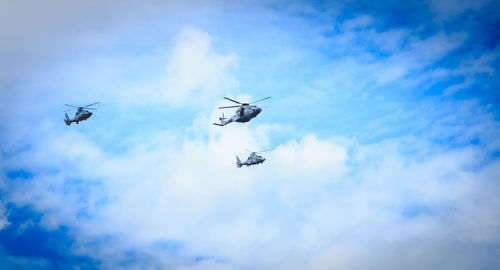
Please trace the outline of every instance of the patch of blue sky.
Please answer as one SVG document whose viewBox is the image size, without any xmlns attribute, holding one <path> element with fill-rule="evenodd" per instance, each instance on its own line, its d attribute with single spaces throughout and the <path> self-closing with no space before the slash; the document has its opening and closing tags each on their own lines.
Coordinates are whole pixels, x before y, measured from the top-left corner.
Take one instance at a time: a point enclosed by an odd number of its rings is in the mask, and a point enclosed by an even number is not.
<svg viewBox="0 0 500 270">
<path fill-rule="evenodd" d="M 320 53 L 303 53 L 273 65 L 266 65 L 266 47 L 279 47 L 281 43 L 286 50 L 289 42 L 298 39 L 282 39 L 281 32 L 264 32 L 260 34 L 263 44 L 245 47 L 237 46 L 237 53 L 242 53 L 242 68 L 235 73 L 240 81 L 239 89 L 233 91 L 233 95 L 239 92 L 250 92 L 255 96 L 265 96 L 269 94 L 275 96 L 273 100 L 268 102 L 269 109 L 263 112 L 259 119 L 264 123 L 272 123 L 279 122 L 297 129 L 299 134 L 314 132 L 320 135 L 346 135 L 359 138 L 365 138 L 364 142 L 373 142 L 410 133 L 418 133 L 419 125 L 412 125 L 414 115 L 409 108 L 415 105 L 415 101 L 428 95 L 443 85 L 460 82 L 462 76 L 446 82 L 439 82 L 419 91 L 414 91 L 418 85 L 408 92 L 392 91 L 399 84 L 388 85 L 387 89 L 382 88 L 368 89 L 365 93 L 357 90 L 341 98 L 327 87 L 317 87 L 324 93 L 315 97 L 316 91 L 300 88 L 321 78 L 328 78 L 328 66 Z M 190 120 L 195 116 L 197 108 L 172 109 L 167 106 L 150 106 L 146 108 L 135 107 L 111 111 L 107 107 L 104 102 L 112 102 L 113 97 L 108 96 L 92 119 L 81 124 L 78 128 L 101 147 L 109 151 L 119 153 L 130 149 L 134 142 L 128 138 L 140 137 L 153 131 L 168 128 L 176 134 L 191 124 Z M 126 87 L 126 82 L 119 78 L 127 77 L 136 82 L 142 82 L 153 78 L 161 73 L 162 68 L 159 61 L 147 61 L 149 69 L 142 69 L 142 66 L 126 67 L 110 77 L 106 84 L 100 84 L 99 89 Z M 86 81 L 82 78 L 71 78 L 65 83 L 59 82 L 59 85 L 71 85 L 75 88 L 73 93 L 85 93 L 87 85 L 74 84 L 75 81 Z M 121 47 L 112 57 L 118 57 L 145 49 L 139 46 L 135 48 Z M 87 55 L 92 53 L 86 52 L 79 61 L 77 56 L 75 63 L 85 66 L 90 69 L 103 63 L 99 60 L 90 64 L 85 60 Z M 299 47 L 290 49 L 291 55 L 306 46 L 312 51 L 317 50 L 316 44 L 306 44 L 306 39 L 300 40 Z M 384 129 L 376 129 L 372 122 L 384 117 L 389 117 Z M 391 19 L 387 20 L 396 24 L 390 27 L 410 27 L 408 22 L 404 23 Z M 218 34 L 221 41 L 233 34 L 234 30 Z M 302 26 L 293 30 L 304 33 L 315 28 Z M 379 56 L 377 49 L 368 47 L 366 53 Z M 281 97 L 290 95 L 297 98 L 288 103 Z M 290 138 L 277 135 L 278 143 Z M 254 38 L 259 36 L 258 29 L 249 34 Z M 439 63 L 434 68 L 450 65 L 444 60 L 443 64 Z M 457 59 L 461 55 L 452 55 L 449 59 Z M 481 80 L 489 80 L 491 76 L 485 75 Z M 97 54 L 98 59 L 106 54 L 102 52 Z M 466 95 L 467 91 L 460 91 L 458 95 Z M 369 99 L 362 97 L 367 92 Z M 276 52 L 269 50 L 268 56 Z M 309 110 L 314 103 L 315 110 Z M 164 118 L 167 114 L 175 117 Z M 224 46 L 224 41 L 216 44 Z M 322 45 L 327 51 L 328 45 Z M 441 102 L 434 102 L 438 107 Z M 260 56 L 254 59 L 253 54 Z M 242 37 L 243 42 L 249 40 Z M 399 16 L 405 17 L 403 12 Z M 285 25 L 278 25 L 281 29 Z M 394 118 L 391 114 L 398 114 Z M 429 119 L 436 115 L 429 115 Z M 249 63 L 246 59 L 252 59 Z"/>
<path fill-rule="evenodd" d="M 314 100 L 315 104 L 314 115 L 311 115 L 312 111 L 305 109 L 301 109 L 301 106 L 307 107 L 308 105 L 302 104 L 310 97 L 310 93 L 299 88 L 300 86 L 318 79 L 319 74 L 323 73 L 323 78 L 328 78 L 328 74 L 323 71 L 329 66 L 314 65 L 319 62 L 313 59 L 303 60 L 308 56 L 312 56 L 306 54 L 303 58 L 299 58 L 299 61 L 279 63 L 277 66 L 268 66 L 259 70 L 255 69 L 250 69 L 257 72 L 248 72 L 252 65 L 257 66 L 256 62 L 262 65 L 265 61 L 261 58 L 251 58 L 255 62 L 244 65 L 243 69 L 252 75 L 238 74 L 242 80 L 241 85 L 248 85 L 253 84 L 259 89 L 270 89 L 274 92 L 297 96 L 293 106 L 278 98 L 277 102 L 283 105 L 273 107 L 274 114 L 272 119 L 275 120 L 279 117 L 282 122 L 300 122 L 301 127 L 304 122 L 307 126 L 308 130 L 315 131 L 322 130 L 335 131 L 335 125 L 326 125 L 323 123 L 331 123 L 331 116 L 323 113 L 321 103 L 324 103 L 325 111 L 333 112 L 327 108 L 335 108 L 344 104 L 350 104 L 350 109 L 344 108 L 340 111 L 348 115 L 363 115 L 366 117 L 376 119 L 383 113 L 384 108 L 388 108 L 387 104 L 391 103 L 398 106 L 406 111 L 406 105 L 413 106 L 416 100 L 424 98 L 429 94 L 429 90 L 437 89 L 436 82 L 431 81 L 427 88 L 420 89 L 420 85 L 414 85 L 406 91 L 393 91 L 393 87 L 398 87 L 409 88 L 404 85 L 404 81 L 397 82 L 384 89 L 382 86 L 375 89 L 367 89 L 366 93 L 376 93 L 375 97 L 382 98 L 381 102 L 377 105 L 373 100 L 368 100 L 364 102 L 355 99 L 347 100 L 339 100 L 337 104 L 327 104 L 333 101 L 337 98 L 329 93 L 335 93 L 324 88 L 323 94 L 326 99 L 318 100 Z M 459 76 L 458 78 L 454 78 L 450 81 L 438 81 L 437 84 L 450 85 L 458 82 L 463 79 Z M 268 77 L 264 74 L 273 74 L 274 78 L 279 78 L 279 82 L 267 79 Z M 359 91 L 348 94 L 352 96 L 357 95 L 361 97 L 364 93 Z M 365 119 L 352 119 L 362 123 L 366 123 Z M 402 102 L 398 103 L 400 98 L 406 99 L 409 103 Z M 366 53 L 371 54 L 376 53 L 376 50 L 366 51 Z M 441 67 L 441 64 L 431 68 L 433 69 Z M 369 107 L 362 103 L 371 103 Z M 320 59 L 321 55 L 314 55 L 316 57 Z M 439 107 L 439 101 L 434 104 Z M 313 66 L 320 67 L 314 70 Z M 455 54 L 452 59 L 457 59 Z M 301 69 L 296 67 L 301 65 Z M 358 109 L 351 109 L 354 107 Z"/>
<path fill-rule="evenodd" d="M 304 62 L 310 55 L 307 54 L 302 56 L 302 61 L 295 62 L 291 65 L 286 61 L 275 66 L 270 66 L 266 71 L 265 59 L 265 55 L 258 51 L 258 47 L 252 46 L 252 52 L 261 57 L 254 59 L 245 54 L 245 48 L 241 52 L 242 47 L 238 47 L 238 53 L 242 53 L 242 59 L 253 59 L 251 63 L 244 62 L 240 63 L 242 67 L 240 72 L 236 73 L 240 81 L 240 91 L 250 91 L 255 95 L 265 95 L 270 92 L 274 93 L 293 94 L 309 94 L 296 89 L 297 88 L 293 86 L 302 85 L 307 82 L 312 81 L 317 77 L 316 71 L 312 67 L 324 60 L 312 60 L 308 62 Z M 130 134 L 130 131 L 137 130 L 142 130 L 146 131 L 167 126 L 170 128 L 180 127 L 180 130 L 190 124 L 189 119 L 193 119 L 195 113 L 193 109 L 174 110 L 170 110 L 163 108 L 158 110 L 147 108 L 144 110 L 130 108 L 123 111 L 110 113 L 98 110 L 93 120 L 98 121 L 102 119 L 109 125 L 115 124 L 119 126 L 109 128 L 108 130 L 118 130 L 123 134 Z M 142 69 L 142 66 L 122 69 L 123 71 L 113 75 L 113 77 L 120 78 L 126 77 L 131 79 L 136 82 L 146 81 L 158 75 L 162 69 L 161 65 L 157 65 L 162 61 L 150 61 L 152 65 L 148 65 L 148 69 Z M 332 117 L 320 119 L 321 115 L 295 115 L 290 113 L 289 106 L 280 110 L 280 106 L 272 109 L 277 109 L 280 119 L 287 121 L 291 123 L 299 119 L 307 119 L 311 124 L 307 126 L 307 130 L 311 131 L 315 131 L 314 127 L 326 127 L 325 131 L 332 126 L 319 124 L 328 122 L 327 119 Z M 109 134 L 108 138 L 118 138 L 114 140 L 97 140 L 109 145 L 110 148 L 123 149 L 127 147 L 118 145 L 125 140 L 122 140 L 114 134 Z M 115 88 L 125 87 L 123 79 L 114 79 L 107 80 L 108 84 L 100 85 L 100 89 L 104 91 L 107 87 Z M 276 38 L 268 40 L 261 45 L 262 48 L 279 46 L 279 39 L 282 39 L 282 35 L 276 35 Z M 144 47 L 132 48 L 125 47 L 118 49 L 114 56 L 119 56 L 123 54 L 123 51 L 142 51 Z M 140 119 L 130 119 L 129 116 L 134 115 L 134 111 L 139 115 L 143 115 L 152 121 L 145 122 Z M 371 105 L 372 111 L 364 111 L 361 113 L 374 116 L 373 111 L 377 111 L 375 105 Z M 177 116 L 166 120 L 162 117 L 156 117 L 166 113 Z M 112 119 L 96 117 L 99 114 L 105 114 L 115 116 Z M 73 84 L 72 87 L 76 87 L 75 93 L 81 92 L 85 92 L 85 86 L 78 90 L 78 85 Z M 220 34 L 221 39 L 234 33 L 233 31 L 225 32 Z M 344 110 L 340 112 L 347 112 L 351 114 L 358 114 L 361 112 L 354 110 Z M 294 28 L 295 31 L 307 32 L 310 28 L 304 27 L 299 29 Z M 93 66 L 77 60 L 76 63 L 90 68 Z M 250 35 L 254 38 L 260 36 L 255 29 Z M 327 104 L 324 108 L 334 107 L 339 104 Z M 297 69 L 297 66 L 309 66 L 309 69 Z M 281 102 L 280 95 L 276 95 L 276 102 Z M 367 108 L 363 103 L 359 103 L 359 107 Z M 378 54 L 376 49 L 367 52 Z M 272 37 L 263 33 L 263 38 Z M 310 45 L 311 50 L 317 49 L 313 45 Z M 361 122 L 366 119 L 352 119 Z M 314 55 L 317 59 L 321 58 L 321 55 Z M 242 26 L 241 23 L 235 23 L 238 27 Z M 96 65 L 103 64 L 97 60 Z M 113 97 L 108 97 L 108 101 L 113 99 Z M 346 104 L 344 100 L 338 103 Z M 223 45 L 221 41 L 216 45 Z M 83 82 L 86 78 L 80 78 Z M 146 123 L 152 123 L 149 127 Z M 407 26 L 405 23 L 400 26 Z M 246 33 L 244 30 L 239 33 Z M 287 42 L 281 41 L 284 45 Z M 272 78 L 279 78 L 279 82 L 278 80 Z M 299 110 L 303 112 L 308 110 Z M 277 118 L 271 118 L 273 121 Z M 271 44 L 275 46 L 267 46 Z"/>
<path fill-rule="evenodd" d="M 390 0 L 386 1 L 372 1 L 365 0 L 361 1 L 353 1 L 345 5 L 339 18 L 341 20 L 350 19 L 359 15 L 366 14 L 371 14 L 380 21 L 379 28 L 381 30 L 397 28 L 412 28 L 420 26 L 423 24 L 432 25 L 433 14 L 428 10 L 428 4 L 421 1 L 407 1 L 403 4 L 399 4 L 395 1 Z"/>
<path fill-rule="evenodd" d="M 437 208 L 435 207 L 430 207 L 425 205 L 415 204 L 408 204 L 402 209 L 401 214 L 405 219 L 411 219 L 424 216 L 426 215 L 430 215 L 434 214 L 437 210 Z"/>
<path fill-rule="evenodd" d="M 134 107 L 115 109 L 108 109 L 114 105 L 103 103 L 90 120 L 81 123 L 78 129 L 85 133 L 87 138 L 94 142 L 99 148 L 106 149 L 109 153 L 118 155 L 134 148 L 138 142 L 143 140 L 160 130 L 169 130 L 169 134 L 183 134 L 184 130 L 192 124 L 191 120 L 197 117 L 199 114 L 192 109 L 184 109 L 172 108 L 168 106 L 162 106 Z M 173 149 L 180 145 L 172 145 Z"/>
<path fill-rule="evenodd" d="M 139 263 L 143 263 L 149 261 L 150 261 L 149 265 L 154 265 L 153 260 L 154 258 L 146 253 L 141 252 L 137 250 L 128 250 L 124 252 L 124 256 L 119 259 L 116 263 L 118 266 L 126 268 L 130 268 Z"/>
<path fill-rule="evenodd" d="M 32 211 L 29 206 L 17 207 L 12 204 L 7 204 L 9 225 L 0 232 L 0 244 L 6 251 L 11 256 L 30 258 L 36 259 L 43 258 L 50 262 L 52 268 L 59 269 L 77 265 L 89 269 L 99 269 L 99 262 L 87 256 L 76 255 L 71 252 L 72 245 L 74 241 L 69 233 L 68 228 L 63 226 L 53 230 L 48 230 L 38 225 L 43 214 Z"/>
<path fill-rule="evenodd" d="M 22 170 L 22 169 L 20 170 L 11 170 L 6 172 L 6 176 L 10 179 L 13 180 L 17 180 L 24 179 L 24 180 L 28 179 L 32 179 L 34 175 L 32 172 L 26 170 Z"/>
<path fill-rule="evenodd" d="M 26 142 L 22 141 L 12 142 L 12 137 L 2 136 L 0 136 L 0 139 L 2 139 L 6 142 L 7 142 L 11 143 L 9 144 L 6 143 L 0 146 L 0 153 L 2 158 L 11 158 L 20 153 L 29 151 L 31 148 L 30 144 Z M 11 131 L 11 128 L 5 128 L 7 127 L 1 128 L 0 126 L 0 132 L 5 135 L 6 133 Z"/>
<path fill-rule="evenodd" d="M 40 224 L 43 214 L 33 210 L 28 206 L 17 207 L 14 203 L 7 204 L 9 226 L 0 231 L 0 247 L 5 249 L 6 254 L 0 254 L 0 257 L 10 256 L 34 260 L 42 260 L 49 263 L 48 268 L 53 269 L 60 269 L 69 268 L 77 266 L 82 268 L 91 269 L 99 269 L 101 266 L 101 262 L 92 257 L 81 255 L 73 252 L 74 234 L 65 226 L 60 226 L 55 229 L 48 229 Z M 123 251 L 123 255 L 113 259 L 116 266 L 129 267 L 140 265 L 158 265 L 154 258 L 146 252 L 134 249 Z M 169 255 L 183 256 L 181 243 L 173 241 L 160 241 L 153 244 L 152 248 Z M 116 243 L 116 236 L 109 236 L 92 239 L 88 239 L 84 242 L 86 247 L 101 247 L 105 243 Z M 30 260 L 26 260 L 20 267 L 27 267 Z M 85 218 L 80 216 L 79 212 L 74 214 L 79 218 Z"/>
</svg>

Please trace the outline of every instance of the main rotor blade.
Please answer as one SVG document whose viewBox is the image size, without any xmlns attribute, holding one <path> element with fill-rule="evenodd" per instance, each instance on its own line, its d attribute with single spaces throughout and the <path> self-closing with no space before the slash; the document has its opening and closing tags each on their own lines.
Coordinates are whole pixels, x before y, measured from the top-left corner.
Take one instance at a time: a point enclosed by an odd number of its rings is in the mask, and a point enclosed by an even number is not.
<svg viewBox="0 0 500 270">
<path fill-rule="evenodd" d="M 226 97 L 223 98 L 229 100 L 238 104 L 242 104 L 242 103 Z"/>
<path fill-rule="evenodd" d="M 232 108 L 240 107 L 240 105 L 235 105 L 233 106 L 227 106 L 219 107 L 219 109 Z"/>
<path fill-rule="evenodd" d="M 93 110 L 97 110 L 97 108 L 86 108 L 84 109 Z"/>
<path fill-rule="evenodd" d="M 265 152 L 272 151 L 275 149 L 270 149 L 259 151 L 251 151 L 247 149 L 245 149 L 246 151 L 251 152 L 260 153 Z"/>
<path fill-rule="evenodd" d="M 85 108 L 99 103 L 101 102 L 95 102 L 97 103 L 93 103 L 82 107 Z"/>
<path fill-rule="evenodd" d="M 270 98 L 272 97 L 267 97 L 256 101 L 254 101 L 248 104 L 251 104 L 265 100 Z"/>
<path fill-rule="evenodd" d="M 62 111 L 63 112 L 67 112 L 72 110 L 74 109 L 70 109 Z"/>
<path fill-rule="evenodd" d="M 63 104 L 66 106 L 77 108 L 79 107 L 67 104 Z"/>
</svg>

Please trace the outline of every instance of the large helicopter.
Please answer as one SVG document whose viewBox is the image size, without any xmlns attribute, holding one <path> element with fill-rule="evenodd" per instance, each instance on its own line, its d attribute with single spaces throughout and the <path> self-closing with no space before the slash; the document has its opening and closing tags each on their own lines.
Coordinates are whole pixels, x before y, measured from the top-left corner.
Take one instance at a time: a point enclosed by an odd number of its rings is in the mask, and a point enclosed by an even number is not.
<svg viewBox="0 0 500 270">
<path fill-rule="evenodd" d="M 249 121 L 260 113 L 262 109 L 254 105 L 249 105 L 263 100 L 271 98 L 272 97 L 267 97 L 253 102 L 247 103 L 242 103 L 232 99 L 225 97 L 223 98 L 241 105 L 236 105 L 219 107 L 219 109 L 234 108 L 238 107 L 234 115 L 227 120 L 224 115 L 219 119 L 221 123 L 212 123 L 218 126 L 223 126 L 229 123 L 234 122 L 239 122 L 244 123 Z"/>
<path fill-rule="evenodd" d="M 272 151 L 270 150 L 259 151 L 253 152 L 254 151 L 245 150 L 251 153 L 250 154 L 246 161 L 242 162 L 241 161 L 237 155 L 236 156 L 236 164 L 238 168 L 240 168 L 244 165 L 248 166 L 247 167 L 252 165 L 256 165 L 264 162 L 266 159 L 256 153 L 268 152 L 266 151 Z"/>
<path fill-rule="evenodd" d="M 87 120 L 87 119 L 93 114 L 87 110 L 94 110 L 97 108 L 88 108 L 91 106 L 97 104 L 101 102 L 97 102 L 85 106 L 79 107 L 73 105 L 65 104 L 64 103 L 65 106 L 77 108 L 77 111 L 73 119 L 69 118 L 67 113 L 65 113 L 65 120 L 64 118 L 65 124 L 69 126 L 72 122 L 76 122 L 77 124 L 81 121 Z"/>
</svg>

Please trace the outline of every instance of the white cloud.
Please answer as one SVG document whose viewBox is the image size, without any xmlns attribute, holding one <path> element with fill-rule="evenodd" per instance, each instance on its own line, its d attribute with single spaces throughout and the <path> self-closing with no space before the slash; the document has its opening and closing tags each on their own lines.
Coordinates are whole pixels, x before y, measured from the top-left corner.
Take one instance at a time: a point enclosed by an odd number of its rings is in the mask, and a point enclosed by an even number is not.
<svg viewBox="0 0 500 270">
<path fill-rule="evenodd" d="M 127 260 L 127 251 L 136 251 L 142 255 L 130 268 L 228 269 L 241 268 L 265 269 L 406 268 L 423 265 L 427 268 L 453 268 L 472 265 L 484 258 L 479 253 L 483 245 L 498 242 L 500 218 L 496 211 L 500 205 L 495 181 L 500 169 L 498 161 L 485 161 L 486 145 L 463 147 L 453 151 L 435 144 L 425 138 L 398 138 L 368 145 L 359 145 L 354 138 L 329 139 L 310 132 L 300 136 L 295 129 L 276 124 L 259 125 L 260 116 L 248 124 L 233 123 L 222 128 L 211 125 L 221 112 L 215 110 L 209 113 L 201 113 L 191 126 L 176 133 L 162 126 L 154 131 L 127 137 L 130 147 L 119 153 L 109 150 L 92 136 L 110 127 L 97 128 L 86 134 L 82 131 L 56 129 L 56 124 L 47 119 L 43 125 L 23 126 L 24 131 L 8 137 L 9 145 L 24 141 L 30 148 L 11 156 L 2 156 L 2 169 L 13 167 L 30 169 L 35 175 L 31 180 L 9 182 L 2 179 L 2 189 L 7 191 L 6 199 L 19 206 L 28 205 L 43 215 L 41 225 L 51 230 L 66 224 L 75 240 L 72 252 L 101 259 L 103 268 L 118 268 L 120 261 Z M 325 87 L 338 86 L 337 91 L 355 95 L 354 89 L 366 91 L 405 79 L 419 81 L 428 77 L 407 78 L 410 73 L 424 71 L 462 44 L 467 34 L 449 34 L 442 32 L 427 38 L 414 37 L 406 30 L 379 33 L 369 27 L 375 20 L 368 15 L 346 22 L 345 31 L 334 48 L 342 54 L 352 49 L 355 53 L 333 60 L 327 67 Z M 166 72 L 147 85 L 137 82 L 120 92 L 111 89 L 107 94 L 120 97 L 120 104 L 166 104 L 178 106 L 211 100 L 238 84 L 232 74 L 237 62 L 236 54 L 214 50 L 215 38 L 196 28 L 185 28 L 177 37 L 169 54 Z M 271 152 L 265 153 L 266 163 L 248 168 L 235 168 L 235 154 L 244 149 L 260 150 L 272 147 L 271 132 L 292 134 Z M 366 33 L 375 45 L 392 52 L 386 57 L 378 58 L 353 41 Z M 477 58 L 477 69 L 493 75 L 489 59 Z M 157 247 L 163 243 L 179 243 L 175 252 Z M 444 129 L 429 131 L 455 135 L 462 132 L 438 126 Z M 327 99 L 327 95 L 319 91 L 310 100 Z M 458 262 L 441 260 L 448 255 L 454 255 Z M 248 96 L 238 96 L 238 100 L 253 100 Z M 494 265 L 489 259 L 484 262 L 486 266 Z M 370 133 L 386 127 L 376 126 Z M 124 121 L 135 116 L 130 112 Z"/>
<path fill-rule="evenodd" d="M 346 169 L 345 163 L 347 158 L 346 150 L 342 147 L 325 141 L 320 141 L 313 135 L 308 135 L 299 142 L 291 141 L 278 147 L 271 157 L 275 160 L 272 164 L 281 175 L 300 176 L 304 178 L 315 179 L 327 178 L 329 180 L 336 178 L 345 173 Z"/>
<path fill-rule="evenodd" d="M 171 47 L 162 49 L 154 54 L 133 58 L 126 62 L 122 62 L 115 59 L 104 59 L 94 64 L 100 68 L 96 74 L 91 73 L 90 76 L 103 84 L 110 84 L 109 78 L 102 78 L 102 74 L 110 73 L 112 77 L 117 73 L 123 72 L 123 65 L 127 65 L 129 69 L 135 70 L 139 75 L 121 79 L 122 86 L 110 85 L 104 93 L 93 93 L 94 96 L 104 96 L 109 102 L 113 101 L 121 105 L 131 105 L 150 106 L 160 104 L 170 105 L 172 107 L 184 107 L 206 105 L 208 101 L 212 102 L 214 97 L 218 97 L 238 86 L 233 74 L 237 67 L 238 57 L 234 52 L 223 53 L 217 52 L 212 45 L 216 42 L 216 38 L 197 28 L 191 27 L 183 27 L 171 42 Z M 165 67 L 160 69 L 158 63 L 167 60 Z M 150 74 L 143 74 L 144 70 L 150 70 Z M 93 87 L 101 88 L 103 86 L 97 85 Z"/>
<path fill-rule="evenodd" d="M 119 157 L 108 154 L 98 148 L 84 136 L 70 132 L 56 134 L 35 144 L 32 153 L 16 157 L 18 165 L 38 164 L 37 170 L 45 171 L 57 164 L 63 165 L 61 173 L 53 174 L 38 173 L 32 181 L 18 183 L 10 188 L 9 199 L 21 205 L 30 204 L 35 210 L 45 213 L 41 223 L 52 229 L 64 223 L 83 234 L 96 235 L 119 235 L 134 245 L 147 246 L 161 239 L 180 241 L 188 246 L 189 255 L 198 253 L 232 258 L 254 242 L 261 243 L 276 234 L 275 227 L 260 223 L 268 215 L 260 204 L 254 204 L 259 195 L 261 185 L 268 186 L 273 178 L 281 185 L 293 184 L 291 192 L 296 193 L 293 187 L 305 185 L 293 179 L 293 173 L 301 176 L 316 177 L 324 171 L 324 175 L 339 175 L 344 166 L 346 155 L 342 148 L 309 136 L 298 142 L 293 142 L 279 147 L 268 156 L 269 160 L 261 166 L 239 169 L 235 165 L 235 149 L 262 148 L 253 138 L 255 133 L 248 126 L 236 124 L 222 128 L 214 126 L 208 142 L 187 140 L 182 143 L 181 151 L 164 148 L 153 149 L 139 146 Z M 89 220 L 79 218 L 75 215 L 83 210 L 87 211 L 91 216 Z M 288 153 L 295 155 L 279 164 L 278 159 L 287 157 Z M 138 144 L 156 145 L 156 141 L 142 141 Z M 78 198 L 83 195 L 88 198 L 83 202 Z M 211 125 L 210 120 L 205 120 L 204 125 Z M 276 167 L 268 165 L 278 161 Z M 287 166 L 296 167 L 286 171 Z M 97 205 L 103 200 L 108 203 Z M 155 137 L 159 141 L 165 138 Z M 172 144 L 180 143 L 172 140 Z M 262 231 L 266 226 L 268 231 Z"/>
<path fill-rule="evenodd" d="M 176 37 L 176 44 L 172 53 L 172 57 L 168 63 L 164 81 L 161 86 L 162 98 L 169 103 L 175 105 L 179 105 L 189 99 L 194 99 L 198 100 L 214 96 L 228 90 L 236 85 L 236 81 L 229 73 L 232 68 L 236 67 L 236 55 L 232 53 L 225 55 L 221 55 L 214 52 L 211 44 L 213 40 L 208 34 L 198 29 L 192 28 L 186 28 Z"/>
<path fill-rule="evenodd" d="M 365 28 L 372 25 L 375 21 L 375 20 L 372 16 L 364 14 L 365 15 L 360 15 L 354 18 L 347 20 L 342 23 L 342 28 L 345 30 L 350 31 L 354 30 L 358 28 Z"/>
<path fill-rule="evenodd" d="M 365 260 L 375 267 L 402 267 L 415 259 L 409 255 L 398 261 L 390 261 L 390 255 L 399 244 L 418 251 L 421 246 L 445 255 L 457 252 L 451 240 L 441 245 L 435 242 L 442 234 L 450 234 L 468 243 L 487 243 L 500 239 L 495 231 L 500 219 L 495 213 L 500 203 L 494 191 L 486 192 L 488 184 L 499 169 L 496 162 L 484 168 L 479 162 L 482 150 L 473 147 L 455 151 L 433 149 L 425 139 L 411 141 L 413 149 L 426 148 L 414 156 L 402 154 L 409 148 L 404 140 L 395 140 L 373 145 L 358 145 L 345 138 L 340 143 L 311 133 L 280 143 L 273 152 L 265 153 L 266 163 L 253 167 L 236 169 L 234 156 L 244 149 L 260 150 L 272 147 L 271 132 L 283 133 L 296 131 L 277 124 L 258 125 L 260 116 L 248 124 L 233 123 L 222 128 L 211 125 L 221 112 L 216 110 L 202 114 L 183 132 L 198 135 L 193 138 L 174 136 L 164 129 L 129 139 L 131 146 L 124 153 L 116 154 L 99 145 L 88 135 L 75 131 L 54 129 L 55 124 L 49 121 L 31 130 L 24 138 L 30 142 L 30 149 L 5 160 L 4 165 L 31 169 L 36 174 L 32 180 L 5 184 L 8 191 L 8 200 L 20 205 L 31 205 L 35 211 L 44 213 L 41 224 L 48 229 L 56 229 L 60 225 L 67 225 L 77 240 L 73 252 L 102 259 L 103 264 L 112 268 L 131 250 L 137 250 L 149 257 L 147 262 L 137 262 L 137 268 L 149 266 L 191 268 L 276 268 L 288 261 L 288 268 L 366 268 Z M 188 27 L 178 35 L 167 65 L 167 72 L 144 92 L 124 92 L 125 99 L 147 104 L 162 102 L 178 106 L 193 98 L 198 102 L 235 84 L 231 71 L 237 61 L 234 54 L 220 55 L 211 47 L 213 39 L 203 31 Z M 375 81 L 381 85 L 399 80 L 413 70 L 425 69 L 462 43 L 464 36 L 440 33 L 429 38 L 411 40 L 407 47 L 398 49 L 386 59 L 365 61 L 359 56 L 346 57 L 335 63 L 338 70 L 332 80 L 355 87 Z M 165 242 L 182 243 L 180 250 L 173 259 L 167 250 L 158 250 L 154 245 Z M 396 32 L 392 48 L 397 48 L 408 32 Z M 434 253 L 424 252 L 420 254 L 429 260 L 429 267 L 436 266 Z M 112 244 L 95 245 L 102 237 L 114 236 Z M 211 258 L 197 262 L 191 260 L 197 256 Z M 254 99 L 243 95 L 235 98 L 245 101 Z M 478 226 L 469 220 L 481 220 L 484 226 Z M 372 255 L 370 251 L 375 247 L 380 251 Z M 469 263 L 479 257 L 471 255 Z M 368 25 L 369 19 L 357 28 Z"/>
<path fill-rule="evenodd" d="M 136 141 L 137 146 L 119 157 L 96 147 L 86 136 L 69 132 L 53 135 L 34 144 L 30 154 L 16 157 L 19 167 L 38 163 L 35 179 L 9 186 L 9 199 L 19 205 L 31 205 L 35 210 L 45 213 L 42 222 L 49 230 L 65 224 L 78 236 L 79 253 L 118 259 L 128 250 L 139 250 L 152 257 L 152 265 L 166 265 L 192 268 L 207 267 L 226 269 L 253 266 L 263 269 L 274 268 L 287 261 L 290 267 L 327 269 L 333 267 L 364 268 L 363 259 L 377 267 L 406 265 L 412 258 L 403 256 L 399 263 L 388 258 L 395 245 L 407 245 L 411 251 L 421 245 L 446 254 L 455 252 L 451 239 L 442 245 L 433 242 L 445 233 L 466 242 L 488 243 L 500 237 L 494 233 L 500 219 L 495 210 L 500 206 L 494 191 L 484 192 L 500 168 L 497 163 L 481 168 L 479 149 L 471 148 L 449 152 L 432 151 L 430 155 L 412 157 L 400 154 L 405 146 L 395 141 L 386 144 L 362 146 L 319 139 L 312 134 L 281 144 L 272 152 L 264 154 L 267 159 L 264 164 L 247 168 L 235 168 L 235 149 L 263 147 L 254 138 L 267 135 L 257 123 L 242 125 L 234 123 L 223 128 L 211 126 L 211 119 L 203 115 L 195 122 L 204 127 L 198 132 L 208 132 L 208 139 L 181 139 L 157 136 Z M 179 256 L 186 258 L 201 256 L 215 259 L 198 262 L 162 261 L 162 253 L 152 247 L 161 241 L 183 243 Z M 113 251 L 97 250 L 88 242 L 109 235 L 117 238 Z M 411 218 L 403 217 L 405 207 L 424 207 Z M 57 174 L 44 173 L 55 164 L 65 164 Z M 433 254 L 425 252 L 421 254 L 434 267 Z M 372 255 L 368 248 L 374 245 L 381 251 Z M 83 211 L 87 211 L 88 217 L 77 217 Z M 483 220 L 480 226 L 472 220 Z"/>
</svg>

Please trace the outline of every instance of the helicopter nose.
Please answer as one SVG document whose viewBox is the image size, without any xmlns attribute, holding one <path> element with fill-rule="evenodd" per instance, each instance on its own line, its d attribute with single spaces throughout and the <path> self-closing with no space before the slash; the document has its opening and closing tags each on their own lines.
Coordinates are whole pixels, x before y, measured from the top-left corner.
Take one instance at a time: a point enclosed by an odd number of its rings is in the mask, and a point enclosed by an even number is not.
<svg viewBox="0 0 500 270">
<path fill-rule="evenodd" d="M 92 114 L 92 112 L 89 112 L 89 118 Z"/>
</svg>

